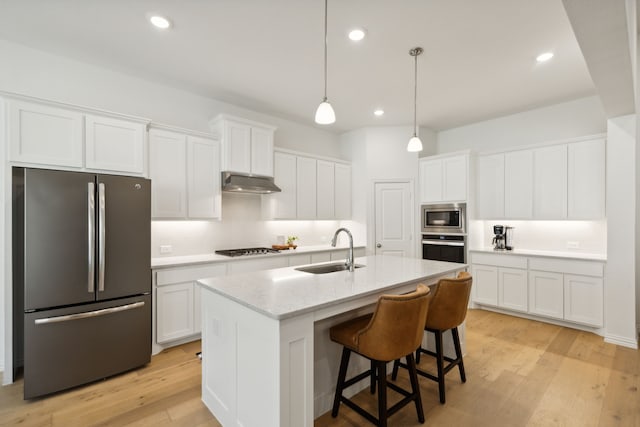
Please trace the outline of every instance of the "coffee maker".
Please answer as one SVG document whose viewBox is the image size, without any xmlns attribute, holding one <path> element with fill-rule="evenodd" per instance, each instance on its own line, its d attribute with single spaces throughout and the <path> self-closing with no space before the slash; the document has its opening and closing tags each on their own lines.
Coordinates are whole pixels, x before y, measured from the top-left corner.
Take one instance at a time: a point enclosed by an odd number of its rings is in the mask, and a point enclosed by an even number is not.
<svg viewBox="0 0 640 427">
<path fill-rule="evenodd" d="M 514 227 L 499 225 L 494 225 L 493 229 L 494 235 L 492 242 L 494 250 L 513 250 L 514 232 L 513 233 Z"/>
<path fill-rule="evenodd" d="M 504 226 L 500 225 L 494 225 L 493 229 L 494 231 L 494 236 L 492 240 L 493 248 L 495 250 L 506 250 L 506 241 L 504 231 Z"/>
</svg>

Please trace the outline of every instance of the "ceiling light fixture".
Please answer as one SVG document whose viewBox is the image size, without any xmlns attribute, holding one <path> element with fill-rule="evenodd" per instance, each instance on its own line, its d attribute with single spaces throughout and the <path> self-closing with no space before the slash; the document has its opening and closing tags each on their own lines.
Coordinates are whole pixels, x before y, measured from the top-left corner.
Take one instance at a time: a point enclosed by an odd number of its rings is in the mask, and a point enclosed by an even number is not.
<svg viewBox="0 0 640 427">
<path fill-rule="evenodd" d="M 414 123 L 413 121 L 414 128 L 414 132 L 407 146 L 407 151 L 412 152 L 418 152 L 423 150 L 423 146 L 421 141 L 417 134 L 417 59 L 418 55 L 423 54 L 423 50 L 421 47 L 417 47 L 410 50 L 409 54 L 414 57 L 415 63 L 414 69 L 415 73 L 414 86 Z"/>
<path fill-rule="evenodd" d="M 149 18 L 151 23 L 156 27 L 160 29 L 168 29 L 171 25 L 170 21 L 166 18 L 161 16 L 156 15 Z"/>
<path fill-rule="evenodd" d="M 540 63 L 543 62 L 545 62 L 553 58 L 554 54 L 551 52 L 547 52 L 541 54 L 536 57 L 536 61 Z"/>
<path fill-rule="evenodd" d="M 324 95 L 323 100 L 318 107 L 315 114 L 315 122 L 319 124 L 331 124 L 335 122 L 335 113 L 331 105 L 327 99 L 327 20 L 328 0 L 325 0 L 324 30 Z"/>
<path fill-rule="evenodd" d="M 385 114 L 384 110 L 380 109 L 378 109 L 374 111 L 374 115 L 377 116 L 381 116 Z"/>
<path fill-rule="evenodd" d="M 364 38 L 366 34 L 365 30 L 360 28 L 356 28 L 356 29 L 351 30 L 348 35 L 349 39 L 353 41 L 360 41 Z"/>
</svg>

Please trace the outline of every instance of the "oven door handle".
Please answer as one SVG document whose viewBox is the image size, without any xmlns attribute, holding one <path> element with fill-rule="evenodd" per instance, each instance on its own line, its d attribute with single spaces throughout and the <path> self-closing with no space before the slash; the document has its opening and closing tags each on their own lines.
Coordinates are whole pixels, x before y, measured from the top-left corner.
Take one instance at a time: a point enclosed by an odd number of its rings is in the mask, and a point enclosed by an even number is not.
<svg viewBox="0 0 640 427">
<path fill-rule="evenodd" d="M 454 246 L 461 247 L 465 246 L 465 242 L 455 241 L 450 241 L 430 240 L 422 240 L 422 244 L 434 245 L 445 246 Z"/>
</svg>

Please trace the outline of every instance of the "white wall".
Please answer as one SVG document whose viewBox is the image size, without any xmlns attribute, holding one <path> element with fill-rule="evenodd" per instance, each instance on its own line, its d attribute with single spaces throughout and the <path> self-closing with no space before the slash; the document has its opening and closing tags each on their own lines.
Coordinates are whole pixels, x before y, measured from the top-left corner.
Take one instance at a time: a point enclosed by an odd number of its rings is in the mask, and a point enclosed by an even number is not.
<svg viewBox="0 0 640 427">
<path fill-rule="evenodd" d="M 606 204 L 608 227 L 608 254 L 605 275 L 605 341 L 630 346 L 637 347 L 636 320 L 635 248 L 636 192 L 636 115 L 630 115 L 608 120 L 606 163 L 607 161 L 606 189 L 607 197 Z"/>
<path fill-rule="evenodd" d="M 414 196 L 416 195 L 418 176 L 418 153 L 410 153 L 406 151 L 406 145 L 413 132 L 412 128 L 407 126 L 396 127 L 370 127 L 346 133 L 341 136 L 341 142 L 344 146 L 346 157 L 352 159 L 354 205 L 353 220 L 360 224 L 359 231 L 367 231 L 367 248 L 369 253 L 374 253 L 375 235 L 373 182 L 377 180 L 408 180 L 414 183 Z M 426 151 L 435 152 L 435 143 L 434 135 L 429 135 L 429 130 L 421 131 L 421 138 Z M 418 220 L 416 215 L 414 230 L 418 230 Z M 418 212 L 418 206 L 415 202 L 414 212 Z M 417 240 L 417 231 L 413 238 Z"/>
<path fill-rule="evenodd" d="M 546 107 L 527 111 L 439 132 L 437 138 L 437 152 L 442 153 L 470 149 L 477 152 L 502 149 L 512 147 L 565 139 L 606 132 L 606 117 L 598 97 L 592 96 Z"/>
</svg>

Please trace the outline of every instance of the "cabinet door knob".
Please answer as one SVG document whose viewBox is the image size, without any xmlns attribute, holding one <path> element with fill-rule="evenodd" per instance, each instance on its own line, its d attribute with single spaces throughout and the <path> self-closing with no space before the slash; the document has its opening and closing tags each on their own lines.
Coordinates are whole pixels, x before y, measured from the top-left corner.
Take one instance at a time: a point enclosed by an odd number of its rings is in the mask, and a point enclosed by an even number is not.
<svg viewBox="0 0 640 427">
<path fill-rule="evenodd" d="M 377 243 L 376 246 L 377 248 L 381 248 L 383 246 L 379 243 Z"/>
</svg>

